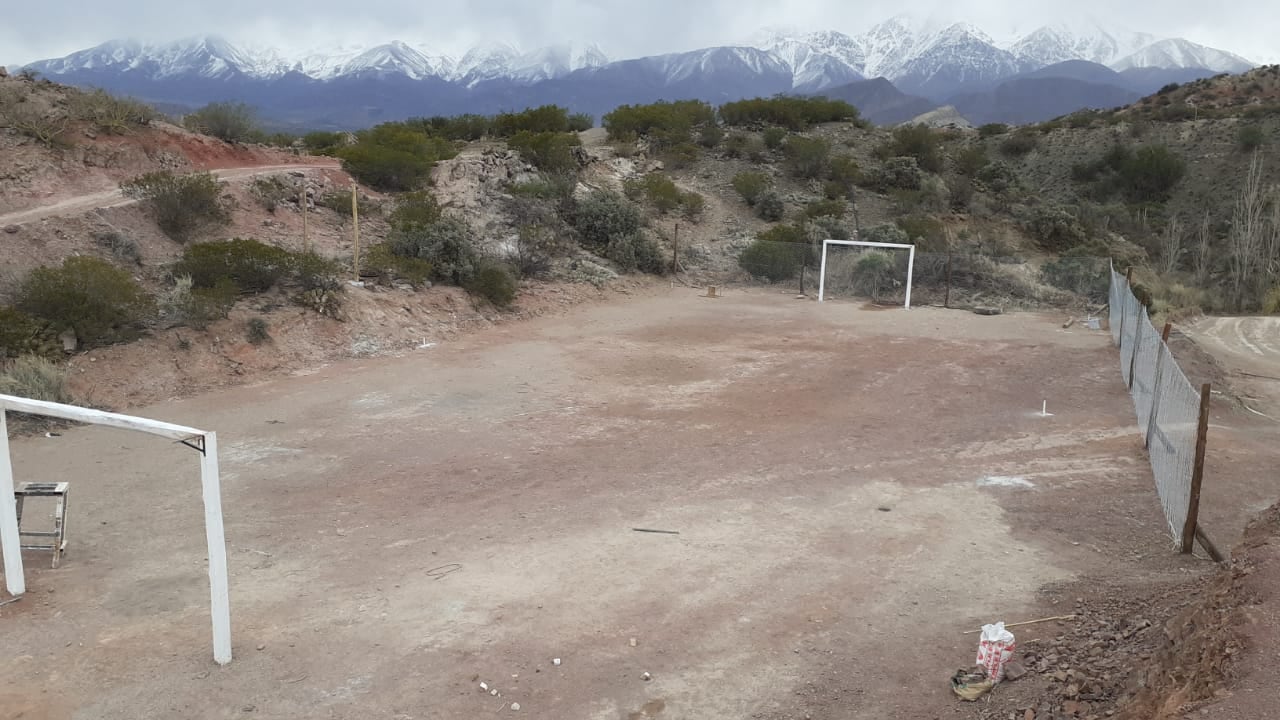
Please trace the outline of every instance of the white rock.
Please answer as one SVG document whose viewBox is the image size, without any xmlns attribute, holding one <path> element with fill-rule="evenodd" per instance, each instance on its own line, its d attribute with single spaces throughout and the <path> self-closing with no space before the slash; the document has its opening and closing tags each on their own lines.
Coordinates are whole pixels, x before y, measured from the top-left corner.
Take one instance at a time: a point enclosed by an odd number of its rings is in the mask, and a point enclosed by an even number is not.
<svg viewBox="0 0 1280 720">
<path fill-rule="evenodd" d="M 520 706 L 519 703 L 514 703 L 514 701 L 511 705 L 511 710 L 516 711 L 520 710 Z"/>
<path fill-rule="evenodd" d="M 642 675 L 642 680 L 647 681 L 651 680 L 651 674 L 648 672 L 644 672 Z"/>
<path fill-rule="evenodd" d="M 479 687 L 483 690 L 487 690 L 489 689 L 487 683 L 483 681 L 479 683 Z"/>
<path fill-rule="evenodd" d="M 629 643 L 630 647 L 637 647 L 638 643 L 636 638 L 632 637 L 631 639 L 630 637 Z"/>
<path fill-rule="evenodd" d="M 490 690 L 490 695 L 493 696 L 498 696 L 498 691 L 495 687 L 494 689 Z"/>
<path fill-rule="evenodd" d="M 553 665 L 558 666 L 562 665 L 561 664 L 561 659 L 559 658 L 554 658 L 552 662 L 553 662 Z"/>
</svg>

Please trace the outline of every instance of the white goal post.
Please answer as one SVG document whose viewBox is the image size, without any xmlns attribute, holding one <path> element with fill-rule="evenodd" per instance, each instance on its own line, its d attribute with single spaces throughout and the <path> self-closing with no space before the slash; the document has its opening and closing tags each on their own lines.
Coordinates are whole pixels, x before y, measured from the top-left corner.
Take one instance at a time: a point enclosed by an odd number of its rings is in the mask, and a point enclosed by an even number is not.
<svg viewBox="0 0 1280 720">
<path fill-rule="evenodd" d="M 208 553 L 214 661 L 224 665 L 231 661 L 230 614 L 226 550 L 221 503 L 216 433 L 149 419 L 0 394 L 0 540 L 7 590 L 15 597 L 23 595 L 26 589 L 19 536 L 13 474 L 6 419 L 7 410 L 146 433 L 177 441 L 199 452 Z"/>
<path fill-rule="evenodd" d="M 909 250 L 905 298 L 905 308 L 910 310 L 914 266 L 915 244 L 908 244 L 886 243 L 850 240 L 836 240 L 828 239 L 823 241 L 823 245 L 820 270 L 818 302 L 824 302 L 827 260 L 829 245 L 899 249 Z"/>
</svg>

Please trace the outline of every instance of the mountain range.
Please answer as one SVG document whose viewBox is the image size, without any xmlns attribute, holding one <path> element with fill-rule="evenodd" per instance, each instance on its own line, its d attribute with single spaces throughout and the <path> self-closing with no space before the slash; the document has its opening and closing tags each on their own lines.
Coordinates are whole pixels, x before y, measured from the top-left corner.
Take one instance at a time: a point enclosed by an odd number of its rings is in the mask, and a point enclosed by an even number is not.
<svg viewBox="0 0 1280 720">
<path fill-rule="evenodd" d="M 1092 21 L 1044 26 L 1001 43 L 973 25 L 899 15 L 854 36 L 831 30 L 811 32 L 769 28 L 738 44 L 632 59 L 610 59 L 597 45 L 564 45 L 525 51 L 501 43 L 475 48 L 456 59 L 418 44 L 395 41 L 369 47 L 337 47 L 289 54 L 270 47 L 237 45 L 218 37 L 198 37 L 156 45 L 118 39 L 60 58 L 34 62 L 26 67 L 58 81 L 125 93 L 169 107 L 193 107 L 217 100 L 239 100 L 257 107 L 265 119 L 282 126 L 351 128 L 403 117 L 472 112 L 489 113 L 554 102 L 598 117 L 621 104 L 692 98 L 716 102 L 780 93 L 820 93 L 852 100 L 874 122 L 902 122 L 906 113 L 952 104 L 973 121 L 1026 122 L 1047 112 L 1117 104 L 1133 94 L 1149 94 L 1170 78 L 1186 79 L 1249 69 L 1253 64 L 1235 54 L 1179 39 L 1109 28 Z"/>
</svg>

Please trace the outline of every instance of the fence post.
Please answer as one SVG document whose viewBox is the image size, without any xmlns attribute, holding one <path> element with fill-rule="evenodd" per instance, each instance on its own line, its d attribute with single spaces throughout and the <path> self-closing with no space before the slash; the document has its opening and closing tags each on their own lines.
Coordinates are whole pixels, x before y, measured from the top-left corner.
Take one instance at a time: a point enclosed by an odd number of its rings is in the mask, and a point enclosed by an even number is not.
<svg viewBox="0 0 1280 720">
<path fill-rule="evenodd" d="M 1132 392 L 1134 384 L 1134 373 L 1136 365 L 1136 356 L 1139 352 L 1143 331 L 1143 324 L 1140 320 L 1135 329 L 1134 339 L 1129 364 L 1128 385 L 1128 389 Z M 1141 312 L 1137 316 L 1141 319 Z"/>
<path fill-rule="evenodd" d="M 1162 367 L 1165 354 L 1172 354 L 1168 349 L 1167 343 L 1172 329 L 1172 324 L 1168 322 L 1164 325 L 1161 335 L 1161 347 L 1165 351 L 1160 353 L 1158 348 L 1155 377 L 1153 384 L 1153 394 L 1152 407 L 1149 415 L 1144 446 L 1149 450 L 1153 431 L 1157 421 L 1160 403 L 1160 380 L 1162 376 Z"/>
<path fill-rule="evenodd" d="M 1187 515 L 1182 534 L 1182 542 L 1181 553 L 1188 554 L 1192 552 L 1197 532 L 1198 514 L 1203 476 L 1207 439 L 1211 393 L 1211 384 L 1202 384 L 1195 455 Z"/>
</svg>

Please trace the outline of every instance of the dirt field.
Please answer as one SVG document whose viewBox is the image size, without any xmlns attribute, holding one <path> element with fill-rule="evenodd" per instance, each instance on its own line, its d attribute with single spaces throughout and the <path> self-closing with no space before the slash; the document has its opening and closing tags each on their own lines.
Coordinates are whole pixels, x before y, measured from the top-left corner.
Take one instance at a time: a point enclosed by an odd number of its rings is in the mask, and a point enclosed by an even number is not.
<svg viewBox="0 0 1280 720">
<path fill-rule="evenodd" d="M 948 690 L 946 676 L 973 661 L 976 638 L 961 632 L 987 622 L 1067 613 L 1080 586 L 1115 588 L 1187 577 L 1206 563 L 1172 553 L 1108 332 L 1062 329 L 1060 318 L 1023 314 L 989 317 L 936 309 L 871 311 L 850 303 L 814 304 L 773 292 L 732 290 L 720 300 L 680 288 L 494 329 L 398 359 L 355 361 L 284 379 L 143 409 L 136 413 L 218 430 L 221 443 L 236 660 L 225 668 L 212 664 L 202 517 L 194 453 L 150 438 L 90 427 L 13 443 L 18 480 L 72 479 L 70 555 L 55 572 L 38 553 L 27 553 L 29 595 L 0 611 L 0 716 L 7 718 L 464 718 L 516 713 L 541 718 L 930 718 L 965 714 Z M 632 528 L 671 529 L 679 535 L 639 533 Z M 1056 632 L 1044 624 L 1018 640 Z"/>
</svg>

